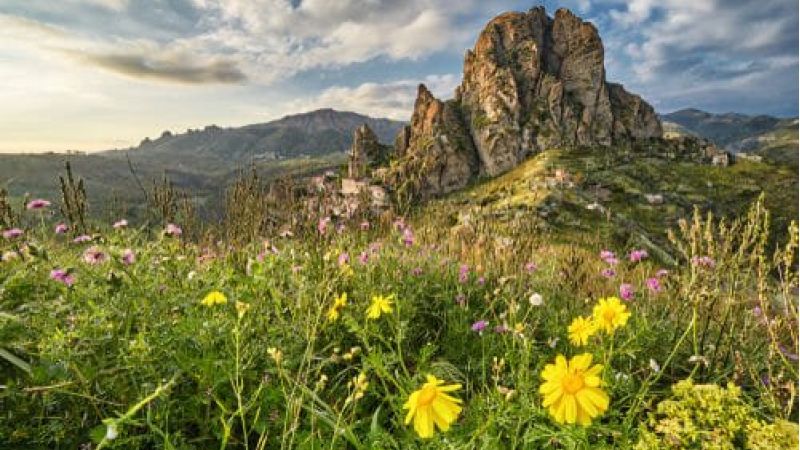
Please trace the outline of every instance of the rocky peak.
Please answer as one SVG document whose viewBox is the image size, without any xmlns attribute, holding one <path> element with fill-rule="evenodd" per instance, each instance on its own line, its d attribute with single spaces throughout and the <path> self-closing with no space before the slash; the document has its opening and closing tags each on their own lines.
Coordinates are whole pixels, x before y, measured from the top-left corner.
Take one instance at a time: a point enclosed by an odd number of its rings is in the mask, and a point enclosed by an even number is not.
<svg viewBox="0 0 800 450">
<path fill-rule="evenodd" d="M 402 159 L 421 151 L 420 144 L 428 145 L 432 137 L 441 142 L 440 149 L 462 161 L 477 160 L 476 173 L 494 176 L 513 168 L 529 155 L 547 148 L 568 145 L 607 146 L 629 140 L 661 136 L 661 124 L 652 107 L 639 97 L 629 93 L 620 85 L 608 83 L 605 78 L 603 45 L 596 28 L 565 9 L 559 9 L 551 19 L 542 6 L 526 12 L 504 13 L 490 21 L 480 34 L 473 49 L 465 53 L 463 82 L 456 90 L 455 99 L 447 102 L 438 101 L 423 85 L 419 90 L 410 128 L 401 132 L 396 141 L 396 155 Z M 468 178 L 447 187 L 451 190 L 467 184 Z"/>
<path fill-rule="evenodd" d="M 348 175 L 350 178 L 359 179 L 367 176 L 367 168 L 370 163 L 375 161 L 380 158 L 382 151 L 382 147 L 376 135 L 365 122 L 354 131 L 353 142 L 349 153 L 348 170 Z"/>
</svg>

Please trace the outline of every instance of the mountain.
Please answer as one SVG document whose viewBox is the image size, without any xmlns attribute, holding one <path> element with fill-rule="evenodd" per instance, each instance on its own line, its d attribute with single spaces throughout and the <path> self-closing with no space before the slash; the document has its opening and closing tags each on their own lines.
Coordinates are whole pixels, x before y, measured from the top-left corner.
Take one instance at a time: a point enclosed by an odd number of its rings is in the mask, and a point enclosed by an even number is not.
<svg viewBox="0 0 800 450">
<path fill-rule="evenodd" d="M 86 154 L 0 154 L 0 188 L 6 188 L 16 199 L 26 195 L 55 199 L 59 199 L 58 175 L 63 172 L 65 162 L 70 161 L 75 173 L 85 179 L 90 203 L 107 207 L 113 198 L 135 210 L 143 205 L 143 194 L 128 165 L 128 157 L 140 181 L 149 188 L 151 181 L 167 175 L 176 187 L 190 192 L 200 205 L 218 198 L 226 185 L 235 177 L 236 171 L 253 164 L 265 180 L 293 174 L 303 174 L 339 166 L 346 161 L 345 150 L 351 145 L 353 132 L 366 122 L 382 143 L 390 142 L 404 123 L 385 119 L 377 119 L 355 113 L 322 109 L 316 111 L 287 116 L 272 122 L 229 128 L 212 125 L 178 134 L 166 131 L 156 139 L 145 138 L 138 146 L 124 150 L 112 150 Z"/>
<path fill-rule="evenodd" d="M 420 86 L 411 122 L 396 139 L 396 155 L 399 161 L 385 174 L 384 181 L 393 186 L 411 186 L 423 196 L 439 195 L 463 187 L 476 176 L 496 176 L 514 168 L 529 156 L 548 148 L 570 146 L 595 146 L 600 148 L 633 140 L 662 137 L 661 124 L 652 106 L 620 85 L 606 82 L 603 45 L 596 28 L 565 9 L 559 9 L 551 19 L 541 6 L 526 12 L 505 13 L 491 20 L 481 32 L 473 49 L 467 51 L 464 61 L 464 75 L 454 99 L 442 102 L 434 97 L 424 85 Z"/>
<path fill-rule="evenodd" d="M 769 153 L 775 153 L 775 149 L 786 148 L 797 150 L 797 119 L 788 119 L 762 115 L 752 116 L 734 113 L 715 114 L 696 109 L 684 109 L 661 116 L 666 128 L 677 133 L 686 133 L 709 139 L 729 151 L 736 153 L 757 153 L 765 149 Z"/>
</svg>

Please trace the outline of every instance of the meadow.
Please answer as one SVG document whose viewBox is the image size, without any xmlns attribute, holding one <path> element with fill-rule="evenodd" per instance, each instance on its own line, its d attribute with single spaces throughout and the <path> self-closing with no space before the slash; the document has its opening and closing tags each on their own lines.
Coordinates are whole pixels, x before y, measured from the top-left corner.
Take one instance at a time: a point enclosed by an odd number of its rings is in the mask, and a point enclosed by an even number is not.
<svg viewBox="0 0 800 450">
<path fill-rule="evenodd" d="M 667 236 L 677 260 L 665 261 L 645 248 L 608 240 L 606 235 L 587 233 L 568 239 L 518 225 L 512 233 L 485 222 L 448 227 L 429 208 L 344 220 L 323 216 L 272 234 L 270 239 L 231 240 L 222 232 L 192 239 L 179 221 L 135 226 L 123 219 L 85 227 L 63 219 L 46 200 L 14 215 L 7 209 L 0 251 L 0 448 L 165 449 L 404 449 L 659 448 L 748 449 L 797 448 L 797 396 L 797 228 L 794 222 L 778 245 L 772 243 L 769 211 L 756 199 L 748 213 L 730 222 L 699 213 L 679 221 Z"/>
</svg>

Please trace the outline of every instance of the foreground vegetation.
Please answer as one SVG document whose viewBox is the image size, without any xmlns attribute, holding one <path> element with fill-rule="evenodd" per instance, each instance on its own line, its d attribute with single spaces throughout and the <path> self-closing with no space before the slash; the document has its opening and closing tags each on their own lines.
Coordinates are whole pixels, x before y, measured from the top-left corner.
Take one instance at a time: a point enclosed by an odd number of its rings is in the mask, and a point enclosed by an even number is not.
<svg viewBox="0 0 800 450">
<path fill-rule="evenodd" d="M 558 164 L 575 169 L 587 163 L 580 155 L 551 152 L 509 174 L 407 214 L 342 220 L 322 215 L 309 224 L 271 231 L 271 241 L 232 236 L 247 219 L 246 183 L 231 197 L 241 207 L 236 224 L 224 220 L 217 239 L 172 223 L 135 228 L 123 220 L 94 226 L 70 219 L 55 228 L 51 205 L 39 202 L 18 217 L 0 204 L 3 237 L 0 248 L 0 448 L 241 449 L 292 448 L 316 449 L 617 448 L 797 448 L 797 227 L 791 222 L 777 240 L 769 212 L 758 198 L 738 220 L 720 220 L 696 210 L 693 217 L 668 208 L 672 233 L 654 234 L 657 219 L 630 224 L 637 212 L 631 192 L 647 178 L 664 181 L 670 173 L 629 170 L 630 178 L 618 178 L 604 213 L 591 209 L 585 180 L 570 179 L 572 187 L 520 188 Z M 741 166 L 740 172 L 763 166 Z"/>
</svg>

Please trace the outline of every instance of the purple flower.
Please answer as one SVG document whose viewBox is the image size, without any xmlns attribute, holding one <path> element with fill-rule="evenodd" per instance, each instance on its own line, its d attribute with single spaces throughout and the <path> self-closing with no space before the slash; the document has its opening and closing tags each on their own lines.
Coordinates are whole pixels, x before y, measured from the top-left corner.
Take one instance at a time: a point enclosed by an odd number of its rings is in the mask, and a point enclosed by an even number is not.
<svg viewBox="0 0 800 450">
<path fill-rule="evenodd" d="M 338 265 L 341 266 L 348 264 L 349 264 L 350 260 L 350 255 L 346 252 L 344 252 L 339 255 L 338 260 Z"/>
<path fill-rule="evenodd" d="M 505 333 L 509 331 L 508 327 L 504 324 L 500 325 L 499 325 L 494 328 L 495 333 L 501 334 Z"/>
<path fill-rule="evenodd" d="M 131 249 L 128 248 L 123 251 L 121 259 L 122 263 L 126 265 L 130 265 L 134 263 L 136 259 L 136 257 L 135 252 Z"/>
<path fill-rule="evenodd" d="M 477 283 L 480 285 L 484 285 L 485 283 L 485 278 L 482 276 L 478 278 Z"/>
<path fill-rule="evenodd" d="M 628 301 L 632 300 L 634 296 L 634 290 L 632 285 L 630 284 L 625 283 L 620 286 L 619 291 L 620 296 L 623 300 Z"/>
<path fill-rule="evenodd" d="M 755 317 L 758 318 L 762 317 L 763 313 L 763 311 L 761 307 L 759 306 L 755 306 L 752 312 Z"/>
<path fill-rule="evenodd" d="M 84 251 L 83 258 L 85 262 L 91 265 L 95 265 L 100 264 L 106 261 L 107 256 L 99 247 L 95 246 L 91 246 Z"/>
<path fill-rule="evenodd" d="M 34 199 L 27 204 L 26 207 L 29 210 L 37 210 L 46 208 L 50 206 L 51 202 L 47 200 L 43 199 Z"/>
<path fill-rule="evenodd" d="M 126 219 L 122 219 L 117 221 L 112 225 L 114 229 L 120 229 L 124 228 L 128 226 L 128 222 Z"/>
<path fill-rule="evenodd" d="M 532 273 L 537 270 L 538 266 L 533 262 L 527 262 L 524 266 L 524 270 L 528 273 Z"/>
<path fill-rule="evenodd" d="M 708 256 L 693 256 L 691 260 L 692 265 L 705 268 L 715 268 L 716 264 L 715 260 Z"/>
<path fill-rule="evenodd" d="M 7 239 L 14 239 L 19 237 L 23 235 L 24 234 L 23 230 L 22 230 L 18 228 L 12 228 L 2 232 L 4 238 Z"/>
<path fill-rule="evenodd" d="M 612 278 L 616 276 L 616 272 L 614 269 L 610 268 L 606 268 L 601 271 L 601 275 L 607 278 Z"/>
<path fill-rule="evenodd" d="M 57 234 L 65 234 L 69 229 L 67 225 L 63 223 L 60 223 L 55 226 L 54 231 Z"/>
<path fill-rule="evenodd" d="M 471 327 L 472 331 L 480 333 L 484 331 L 488 325 L 488 322 L 485 320 L 480 320 L 474 323 L 473 323 Z"/>
<path fill-rule="evenodd" d="M 366 252 L 361 252 L 358 259 L 359 259 L 359 261 L 362 265 L 366 265 L 368 263 L 369 259 L 369 254 Z"/>
<path fill-rule="evenodd" d="M 87 235 L 84 234 L 84 235 L 77 236 L 77 237 L 73 239 L 73 243 L 82 243 L 87 242 L 92 240 L 91 236 Z"/>
<path fill-rule="evenodd" d="M 646 284 L 651 293 L 659 293 L 662 289 L 659 279 L 655 277 L 651 277 L 646 280 Z"/>
<path fill-rule="evenodd" d="M 466 304 L 466 296 L 463 294 L 458 294 L 455 300 L 458 305 L 462 307 L 464 307 Z"/>
<path fill-rule="evenodd" d="M 470 270 L 468 265 L 464 264 L 462 264 L 459 269 L 459 276 L 458 278 L 460 283 L 465 283 L 468 279 Z"/>
<path fill-rule="evenodd" d="M 782 345 L 779 345 L 779 348 L 783 355 L 789 359 L 790 360 L 796 362 L 798 361 L 798 354 L 794 353 Z"/>
<path fill-rule="evenodd" d="M 170 223 L 168 223 L 165 229 L 165 233 L 170 236 L 175 237 L 180 237 L 182 234 L 182 229 L 178 226 L 174 224 Z"/>
<path fill-rule="evenodd" d="M 360 228 L 362 231 L 366 231 L 370 229 L 370 224 L 368 221 L 364 221 L 360 223 Z"/>
<path fill-rule="evenodd" d="M 422 275 L 423 271 L 424 270 L 420 267 L 416 267 L 410 271 L 413 276 L 418 276 Z"/>
<path fill-rule="evenodd" d="M 403 243 L 407 246 L 412 246 L 414 243 L 414 235 L 411 229 L 406 227 L 403 231 L 403 235 L 402 239 Z"/>
<path fill-rule="evenodd" d="M 633 262 L 639 262 L 645 259 L 649 256 L 647 251 L 643 249 L 635 249 L 630 252 L 629 257 L 630 261 Z"/>
<path fill-rule="evenodd" d="M 605 261 L 612 258 L 616 258 L 614 252 L 607 250 L 602 250 L 600 253 L 600 258 L 604 261 Z"/>
<path fill-rule="evenodd" d="M 55 269 L 50 272 L 50 279 L 57 281 L 69 287 L 73 285 L 75 281 L 75 277 L 66 270 L 62 269 Z"/>
<path fill-rule="evenodd" d="M 655 275 L 660 278 L 665 277 L 669 275 L 669 271 L 665 269 L 661 269 L 657 271 Z"/>
</svg>

